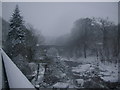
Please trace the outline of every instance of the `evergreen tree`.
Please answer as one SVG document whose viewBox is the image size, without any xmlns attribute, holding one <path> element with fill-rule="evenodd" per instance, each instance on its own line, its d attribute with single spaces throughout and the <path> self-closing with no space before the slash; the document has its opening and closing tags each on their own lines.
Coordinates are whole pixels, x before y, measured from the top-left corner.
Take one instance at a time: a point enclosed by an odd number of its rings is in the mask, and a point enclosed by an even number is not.
<svg viewBox="0 0 120 90">
<path fill-rule="evenodd" d="M 28 31 L 24 25 L 23 17 L 20 15 L 20 11 L 18 5 L 16 5 L 16 7 L 12 16 L 10 20 L 9 26 L 10 26 L 8 35 L 7 40 L 7 52 L 8 54 L 11 58 L 19 54 L 21 54 L 25 55 L 26 45 L 26 35 Z"/>
</svg>

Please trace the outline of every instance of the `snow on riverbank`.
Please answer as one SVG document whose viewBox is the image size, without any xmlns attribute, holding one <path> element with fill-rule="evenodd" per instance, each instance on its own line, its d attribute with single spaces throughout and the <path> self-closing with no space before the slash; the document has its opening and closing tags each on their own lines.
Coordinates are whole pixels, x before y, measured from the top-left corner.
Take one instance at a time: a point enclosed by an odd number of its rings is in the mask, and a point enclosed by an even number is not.
<svg viewBox="0 0 120 90">
<path fill-rule="evenodd" d="M 75 72 L 81 73 L 82 72 L 88 71 L 93 68 L 89 68 L 92 66 L 90 64 L 86 64 L 84 65 L 80 65 L 76 67 L 73 67 L 72 71 Z"/>
<path fill-rule="evenodd" d="M 70 59 L 58 57 L 60 58 L 58 59 L 63 61 L 61 62 L 65 62 L 66 65 L 72 69 L 69 70 L 72 70 L 73 76 L 75 80 L 76 84 L 75 85 L 70 83 L 71 82 L 68 82 L 64 80 L 65 82 L 60 81 L 62 82 L 60 83 L 65 83 L 69 84 L 69 89 L 72 85 L 72 87 L 78 87 L 82 88 L 90 86 L 93 87 L 97 86 L 99 87 L 103 87 L 103 86 L 106 87 L 106 85 L 104 86 L 104 83 L 109 82 L 117 82 L 118 80 L 118 65 L 114 63 L 102 62 L 95 57 L 87 57 L 86 59 L 84 58 L 80 58 L 76 60 L 77 59 L 72 58 Z M 41 82 L 41 86 L 39 87 L 42 87 L 42 85 L 48 87 L 52 87 L 48 85 L 47 84 L 42 82 L 44 77 L 43 74 L 44 74 L 44 70 L 43 66 L 41 66 L 39 72 L 38 79 L 39 80 L 35 81 L 35 77 L 32 81 L 32 82 L 36 87 L 36 85 L 38 86 Z M 59 86 L 59 83 L 55 83 L 54 87 L 59 87 L 57 86 L 64 87 L 65 87 L 65 86 L 61 84 Z M 58 73 L 64 76 L 63 77 L 65 76 L 65 73 Z M 52 70 L 55 71 L 58 67 L 56 69 L 56 67 Z M 89 85 L 89 83 L 92 83 L 92 85 Z M 37 71 L 34 72 L 37 73 Z M 54 72 L 53 74 L 55 74 Z"/>
<path fill-rule="evenodd" d="M 96 68 L 98 68 L 97 71 L 98 69 L 97 73 L 98 71 L 98 76 L 102 77 L 100 78 L 107 82 L 117 82 L 118 80 L 118 64 L 105 62 L 103 63 L 99 61 L 101 60 L 97 60 L 96 57 L 87 57 L 89 58 L 84 59 L 86 58 L 80 58 L 76 60 L 72 59 L 70 59 L 71 62 L 75 62 L 82 63 L 80 65 L 73 67 L 72 68 L 72 72 L 75 73 L 79 73 L 80 77 L 82 75 L 80 74 L 85 75 L 87 74 L 85 73 L 90 73 L 90 75 L 94 74 L 91 72 L 96 72 Z M 65 60 L 66 62 L 66 59 Z"/>
<path fill-rule="evenodd" d="M 100 63 L 99 68 L 101 72 L 100 71 L 101 78 L 105 81 L 113 82 L 117 82 L 118 80 L 118 64 L 110 63 L 106 64 L 108 65 Z"/>
</svg>

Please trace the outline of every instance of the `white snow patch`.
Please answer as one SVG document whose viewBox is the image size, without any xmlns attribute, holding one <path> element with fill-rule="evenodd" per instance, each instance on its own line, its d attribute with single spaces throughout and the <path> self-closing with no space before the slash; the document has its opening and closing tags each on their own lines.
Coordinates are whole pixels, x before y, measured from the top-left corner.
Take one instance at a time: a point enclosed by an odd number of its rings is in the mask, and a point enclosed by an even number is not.
<svg viewBox="0 0 120 90">
<path fill-rule="evenodd" d="M 54 88 L 68 88 L 69 87 L 69 83 L 57 82 L 59 83 L 54 84 L 53 87 Z"/>
<path fill-rule="evenodd" d="M 73 67 L 72 71 L 74 72 L 81 73 L 79 72 L 84 72 L 88 70 L 89 70 L 91 65 L 90 64 L 86 64 L 84 65 L 80 65 L 77 67 Z"/>
<path fill-rule="evenodd" d="M 119 81 L 118 80 L 118 64 L 110 63 L 106 65 L 107 64 L 104 64 L 100 63 L 99 68 L 101 70 L 100 74 L 102 79 L 106 81 L 115 82 Z"/>
<path fill-rule="evenodd" d="M 76 83 L 81 86 L 85 85 L 84 84 L 84 80 L 82 79 L 76 79 Z"/>
</svg>

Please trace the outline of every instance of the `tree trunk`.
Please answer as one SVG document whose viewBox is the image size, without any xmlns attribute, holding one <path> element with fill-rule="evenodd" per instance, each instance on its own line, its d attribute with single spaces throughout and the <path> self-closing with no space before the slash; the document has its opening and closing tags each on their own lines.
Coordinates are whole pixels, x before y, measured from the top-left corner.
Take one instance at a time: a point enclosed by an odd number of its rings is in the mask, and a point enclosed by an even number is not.
<svg viewBox="0 0 120 90">
<path fill-rule="evenodd" d="M 36 82 L 38 80 L 39 70 L 39 62 L 38 64 L 37 73 Z"/>
<path fill-rule="evenodd" d="M 107 38 L 107 32 L 105 28 L 104 27 L 103 34 L 103 50 L 105 57 L 105 59 L 109 59 L 109 51 Z"/>
<path fill-rule="evenodd" d="M 84 58 L 86 58 L 86 42 L 84 45 Z"/>
<path fill-rule="evenodd" d="M 118 25 L 118 31 L 117 40 L 118 44 L 117 46 L 118 48 L 116 57 L 117 56 L 118 56 L 120 52 L 120 32 L 119 28 L 120 30 L 120 25 Z"/>
</svg>

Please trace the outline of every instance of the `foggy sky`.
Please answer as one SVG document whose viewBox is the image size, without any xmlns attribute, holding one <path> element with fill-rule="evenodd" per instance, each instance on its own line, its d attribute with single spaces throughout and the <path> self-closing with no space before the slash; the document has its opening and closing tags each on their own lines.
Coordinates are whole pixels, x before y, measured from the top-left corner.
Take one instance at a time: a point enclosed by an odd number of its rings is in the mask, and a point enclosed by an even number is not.
<svg viewBox="0 0 120 90">
<path fill-rule="evenodd" d="M 3 9 L 2 15 L 5 20 L 9 21 L 10 17 L 11 16 L 13 11 L 15 8 L 16 4 L 18 4 L 21 12 L 21 14 L 24 18 L 25 22 L 28 23 L 32 24 L 37 30 L 37 31 L 41 31 L 43 35 L 48 36 L 59 36 L 64 34 L 69 33 L 73 25 L 74 21 L 75 21 L 80 18 L 87 17 L 102 17 L 104 18 L 109 17 L 109 20 L 114 21 L 116 24 L 118 21 L 118 6 L 117 2 L 102 2 L 104 3 L 92 2 L 91 3 L 89 2 L 85 3 L 79 2 L 72 3 L 68 2 L 67 3 L 63 2 L 64 3 L 60 2 L 37 2 L 35 3 L 31 2 L 20 2 L 22 3 L 16 2 L 18 3 L 12 2 L 3 2 L 2 5 L 2 11 Z"/>
</svg>

